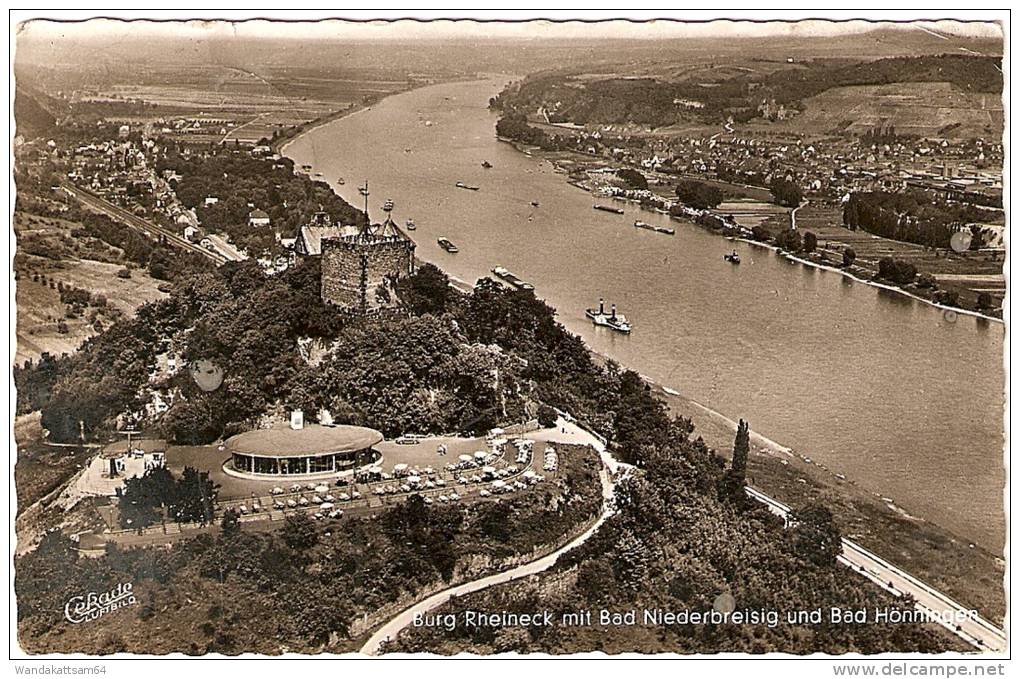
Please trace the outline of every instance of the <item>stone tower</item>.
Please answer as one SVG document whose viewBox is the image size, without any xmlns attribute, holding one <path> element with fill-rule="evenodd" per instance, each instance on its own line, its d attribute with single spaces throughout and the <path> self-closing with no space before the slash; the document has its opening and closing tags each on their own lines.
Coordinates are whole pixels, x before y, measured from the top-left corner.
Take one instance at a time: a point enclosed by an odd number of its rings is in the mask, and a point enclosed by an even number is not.
<svg viewBox="0 0 1020 679">
<path fill-rule="evenodd" d="M 321 242 L 322 257 L 321 266 L 321 295 L 323 300 L 344 310 L 362 314 L 396 304 L 395 285 L 399 279 L 414 273 L 414 256 L 415 244 L 393 221 L 390 215 L 394 205 L 388 200 L 384 207 L 386 217 L 382 224 L 372 224 L 368 219 L 363 226 L 340 235 L 323 238 Z M 366 217 L 367 213 L 367 186 L 361 191 L 366 197 Z"/>
</svg>

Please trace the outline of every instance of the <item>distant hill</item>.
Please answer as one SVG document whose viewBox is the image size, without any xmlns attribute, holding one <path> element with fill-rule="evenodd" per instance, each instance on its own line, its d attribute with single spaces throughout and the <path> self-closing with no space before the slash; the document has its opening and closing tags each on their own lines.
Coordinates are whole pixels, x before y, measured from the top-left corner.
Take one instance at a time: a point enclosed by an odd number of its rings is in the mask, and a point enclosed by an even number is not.
<svg viewBox="0 0 1020 679">
<path fill-rule="evenodd" d="M 56 126 L 56 117 L 38 100 L 38 95 L 29 92 L 27 88 L 16 86 L 14 105 L 14 112 L 16 124 L 16 134 L 28 138 L 36 137 L 45 135 Z"/>
<path fill-rule="evenodd" d="M 781 63 L 763 64 L 750 59 L 743 63 L 754 68 L 735 69 L 732 62 L 707 66 L 682 73 L 673 68 L 671 82 L 655 77 L 646 66 L 636 78 L 624 67 L 611 76 L 548 72 L 527 78 L 503 91 L 495 103 L 498 107 L 522 110 L 530 114 L 540 111 L 552 122 L 607 124 L 633 124 L 662 127 L 689 121 L 717 123 L 731 116 L 736 122 L 745 122 L 768 115 L 780 106 L 795 112 L 804 109 L 804 101 L 834 88 L 853 86 L 875 86 L 896 83 L 949 83 L 963 92 L 1001 94 L 1003 85 L 1000 57 L 951 54 L 888 58 L 866 61 L 825 59 L 801 61 L 791 58 Z"/>
</svg>

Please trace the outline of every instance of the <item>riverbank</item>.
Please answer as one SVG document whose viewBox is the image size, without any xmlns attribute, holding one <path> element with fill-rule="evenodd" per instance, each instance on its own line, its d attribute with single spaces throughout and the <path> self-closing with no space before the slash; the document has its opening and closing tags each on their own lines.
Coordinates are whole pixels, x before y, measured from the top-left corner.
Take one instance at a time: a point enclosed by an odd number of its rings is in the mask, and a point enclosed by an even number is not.
<svg viewBox="0 0 1020 679">
<path fill-rule="evenodd" d="M 751 422 L 748 482 L 768 495 L 795 508 L 818 502 L 827 506 L 837 519 L 843 535 L 953 597 L 971 606 L 997 625 L 1001 625 L 1005 613 L 1004 558 L 933 523 L 911 515 L 889 498 L 860 487 L 855 480 L 798 451 L 773 440 L 753 428 Z M 680 415 L 691 420 L 695 427 L 694 435 L 727 459 L 731 456 L 737 421 L 683 394 L 678 390 L 642 375 L 674 416 Z M 592 350 L 595 358 L 604 363 L 609 358 Z"/>
<path fill-rule="evenodd" d="M 984 320 L 1004 324 L 1003 319 L 976 311 L 943 304 L 911 292 L 902 287 L 882 282 L 869 278 L 864 278 L 857 276 L 847 268 L 837 267 L 803 256 L 799 256 L 784 250 L 772 244 L 745 237 L 733 237 L 739 241 L 754 246 L 774 251 L 788 260 L 821 270 L 839 274 L 852 280 L 878 289 L 896 293 L 939 309 L 945 312 L 965 315 Z"/>
<path fill-rule="evenodd" d="M 997 625 L 1001 625 L 1005 610 L 1004 574 L 1005 561 L 988 550 L 968 541 L 933 523 L 911 515 L 889 498 L 860 487 L 855 480 L 813 459 L 802 451 L 795 451 L 752 429 L 750 433 L 751 451 L 748 476 L 750 484 L 769 495 L 795 508 L 818 502 L 832 510 L 845 537 L 854 541 L 940 590 L 974 608 Z M 668 387 L 646 379 L 672 413 L 689 418 L 695 426 L 695 436 L 699 436 L 720 454 L 728 458 L 731 454 L 737 424 L 733 419 Z"/>
<path fill-rule="evenodd" d="M 821 232 L 812 224 L 800 224 L 799 231 L 815 231 L 820 243 L 820 250 L 813 253 L 790 253 L 774 245 L 735 233 L 710 227 L 692 220 L 682 219 L 687 223 L 694 224 L 718 235 L 774 250 L 788 259 L 815 268 L 840 274 L 853 280 L 875 288 L 897 293 L 947 312 L 953 312 L 1003 324 L 1000 317 L 975 309 L 942 303 L 906 288 L 876 279 L 878 264 L 878 258 L 868 258 L 865 253 L 857 252 L 858 258 L 850 269 L 832 265 L 827 259 L 827 253 L 841 258 L 843 249 L 860 249 L 862 242 L 883 251 L 883 256 L 904 257 L 911 261 L 926 257 L 927 252 L 920 246 L 884 238 L 860 231 L 854 232 L 841 228 L 829 228 Z M 551 151 L 505 138 L 499 139 L 523 154 L 549 162 L 565 179 L 568 184 L 589 193 L 597 192 L 590 179 L 581 177 L 592 169 L 605 167 L 607 162 L 573 151 Z M 664 197 L 675 199 L 671 191 L 663 192 L 663 182 L 673 182 L 683 179 L 690 179 L 723 188 L 727 192 L 735 191 L 755 201 L 767 200 L 768 189 L 694 177 L 663 175 L 649 172 L 643 168 L 635 168 L 650 177 L 649 189 Z M 959 259 L 946 269 L 957 275 L 969 273 L 979 277 L 990 266 L 989 262 L 973 260 L 970 264 L 957 253 L 947 253 L 943 260 L 948 261 L 951 256 Z M 940 288 L 955 291 L 974 306 L 977 292 L 968 287 L 940 281 Z M 918 268 L 919 273 L 931 272 L 922 264 Z M 855 275 L 855 271 L 869 273 L 869 277 Z M 718 209 L 712 212 L 721 217 L 725 210 Z M 934 275 L 938 278 L 942 271 L 936 268 Z M 810 204 L 805 201 L 797 210 Z M 822 247 L 821 241 L 828 247 Z"/>
<path fill-rule="evenodd" d="M 360 112 L 368 110 L 375 105 L 389 97 L 408 92 L 418 88 L 436 84 L 430 82 L 426 83 L 418 83 L 411 87 L 394 91 L 366 102 L 358 103 L 352 103 L 348 108 L 335 111 L 310 121 L 302 125 L 287 137 L 280 136 L 270 144 L 273 152 L 282 156 L 286 155 L 286 148 L 292 143 L 302 136 L 322 126 L 340 119 L 352 116 Z"/>
<path fill-rule="evenodd" d="M 324 125 L 371 108 L 371 104 L 353 104 L 346 109 L 335 111 L 327 115 L 313 120 L 303 125 L 291 135 L 285 137 L 281 135 L 270 144 L 273 152 L 283 156 L 288 146 L 302 136 Z M 409 90 L 401 90 L 393 94 L 398 94 Z"/>
<path fill-rule="evenodd" d="M 750 434 L 751 451 L 748 478 L 750 484 L 770 496 L 795 508 L 817 503 L 827 506 L 836 517 L 843 535 L 954 598 L 974 608 L 995 624 L 1001 626 L 1005 613 L 1004 558 L 929 521 L 910 514 L 889 498 L 860 487 L 855 480 L 751 428 Z M 730 458 L 738 421 L 668 386 L 658 383 L 645 375 L 640 376 L 665 403 L 672 415 L 689 418 L 695 427 L 694 434 L 724 457 Z M 589 348 L 594 357 L 603 364 L 611 359 Z"/>
</svg>

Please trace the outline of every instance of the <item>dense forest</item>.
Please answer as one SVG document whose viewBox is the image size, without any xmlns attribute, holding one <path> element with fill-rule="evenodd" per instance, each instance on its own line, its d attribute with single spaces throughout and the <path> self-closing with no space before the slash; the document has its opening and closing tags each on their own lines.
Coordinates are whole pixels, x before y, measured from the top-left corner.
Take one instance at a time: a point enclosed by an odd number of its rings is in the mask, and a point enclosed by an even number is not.
<svg viewBox="0 0 1020 679">
<path fill-rule="evenodd" d="M 682 180 L 677 184 L 676 191 L 678 199 L 687 206 L 696 209 L 715 209 L 722 201 L 724 196 L 719 188 L 710 184 L 693 180 Z"/>
<path fill-rule="evenodd" d="M 119 412 L 137 406 L 138 395 L 149 379 L 157 351 L 178 343 L 187 359 L 213 360 L 224 368 L 224 385 L 214 392 L 201 392 L 183 375 L 177 378 L 182 397 L 163 418 L 170 438 L 184 439 L 196 432 L 211 439 L 281 403 L 333 407 L 341 421 L 376 425 L 389 434 L 450 428 L 474 430 L 512 419 L 539 401 L 569 411 L 608 439 L 617 457 L 636 466 L 617 494 L 618 513 L 583 547 L 566 555 L 538 584 L 480 595 L 508 610 L 589 606 L 704 608 L 726 591 L 745 609 L 911 608 L 910 601 L 896 601 L 838 566 L 839 526 L 824 507 L 804 507 L 791 529 L 743 494 L 749 445 L 746 424 L 740 427 L 731 465 L 704 444 L 688 419 L 671 416 L 637 373 L 597 363 L 578 337 L 566 331 L 545 302 L 486 278 L 468 295 L 454 291 L 444 273 L 427 264 L 399 286 L 406 314 L 386 319 L 343 320 L 320 303 L 315 259 L 280 275 L 268 278 L 253 264 L 233 264 L 177 282 L 169 299 L 142 307 L 137 315 L 90 340 L 78 354 L 33 375 L 45 426 L 66 439 L 76 437 L 80 420 L 88 437 L 104 429 Z M 239 532 L 231 517 L 224 517 L 222 533 L 191 539 L 173 550 L 112 550 L 104 559 L 81 559 L 58 533 L 18 561 L 19 627 L 23 643 L 47 638 L 61 621 L 59 604 L 78 591 L 102 590 L 108 582 L 133 581 L 143 593 L 138 611 L 111 616 L 104 634 L 64 635 L 59 643 L 94 652 L 127 650 L 207 652 L 350 649 L 354 620 L 402 597 L 415 598 L 424 587 L 491 568 L 493 560 L 530 551 L 593 515 L 601 502 L 596 463 L 590 448 L 566 456 L 565 479 L 509 501 L 480 504 L 477 510 L 426 506 L 417 499 L 382 512 L 375 520 L 347 520 L 339 529 L 298 518 L 270 533 Z M 407 640 L 446 652 L 473 643 L 475 650 L 622 650 L 843 652 L 938 651 L 951 642 L 925 625 L 810 625 L 769 626 L 732 625 L 591 634 L 576 630 L 470 630 L 447 637 Z M 163 479 L 168 513 L 204 516 L 208 486 L 193 474 L 186 480 Z M 298 340 L 322 338 L 330 349 L 316 366 L 303 359 Z M 165 629 L 159 650 L 136 623 L 158 613 Z"/>
<path fill-rule="evenodd" d="M 178 393 L 171 410 L 154 422 L 172 442 L 197 444 L 252 427 L 265 412 L 281 407 L 301 407 L 311 414 L 325 407 L 343 421 L 375 427 L 392 436 L 407 432 L 482 431 L 501 421 L 514 421 L 535 413 L 538 402 L 570 410 L 604 434 L 624 442 L 644 434 L 626 424 L 634 416 L 621 406 L 620 386 L 627 376 L 614 365 L 597 366 L 579 338 L 567 332 L 555 319 L 553 310 L 529 292 L 512 290 L 486 277 L 467 295 L 454 291 L 444 273 L 427 264 L 399 286 L 406 314 L 383 319 L 349 321 L 320 301 L 318 260 L 310 259 L 278 276 L 266 276 L 254 262 L 234 263 L 178 281 L 167 299 L 143 306 L 133 318 L 121 320 L 90 340 L 73 356 L 42 361 L 14 373 L 19 389 L 19 413 L 41 409 L 43 425 L 55 441 L 93 440 L 112 430 L 119 413 L 133 413 L 140 418 L 148 388 Z M 221 388 L 204 392 L 185 370 L 166 378 L 154 378 L 158 355 L 174 352 L 186 363 L 209 360 L 225 372 Z M 302 356 L 309 341 L 324 347 L 321 358 L 313 363 Z"/>
</svg>

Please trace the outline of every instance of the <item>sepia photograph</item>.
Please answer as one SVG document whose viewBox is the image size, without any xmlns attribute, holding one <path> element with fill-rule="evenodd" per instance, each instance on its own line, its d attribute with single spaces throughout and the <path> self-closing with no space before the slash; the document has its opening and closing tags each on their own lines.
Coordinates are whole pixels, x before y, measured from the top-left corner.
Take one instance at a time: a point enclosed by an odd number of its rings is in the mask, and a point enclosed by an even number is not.
<svg viewBox="0 0 1020 679">
<path fill-rule="evenodd" d="M 582 660 L 796 661 L 799 675 L 1004 676 L 1009 655 L 1008 210 L 1009 11 L 819 12 L 466 12 L 76 12 L 18 10 L 10 16 L 10 600 L 10 662 L 22 674 L 113 672 L 118 660 L 191 661 L 205 677 L 209 660 L 405 659 Z"/>
</svg>

